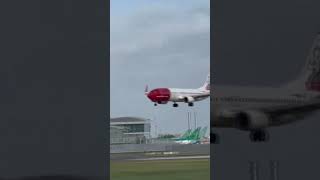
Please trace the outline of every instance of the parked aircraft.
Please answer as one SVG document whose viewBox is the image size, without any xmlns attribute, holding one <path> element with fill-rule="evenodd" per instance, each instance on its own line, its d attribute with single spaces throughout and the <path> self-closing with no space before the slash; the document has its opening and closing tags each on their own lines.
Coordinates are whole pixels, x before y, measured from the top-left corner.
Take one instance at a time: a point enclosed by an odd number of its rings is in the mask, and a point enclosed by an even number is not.
<svg viewBox="0 0 320 180">
<path fill-rule="evenodd" d="M 174 138 L 175 142 L 181 144 L 196 144 L 200 143 L 203 138 L 204 138 L 207 131 L 207 127 L 202 128 L 200 127 L 199 127 L 194 130 L 195 131 L 188 130 L 182 137 L 178 138 Z"/>
</svg>

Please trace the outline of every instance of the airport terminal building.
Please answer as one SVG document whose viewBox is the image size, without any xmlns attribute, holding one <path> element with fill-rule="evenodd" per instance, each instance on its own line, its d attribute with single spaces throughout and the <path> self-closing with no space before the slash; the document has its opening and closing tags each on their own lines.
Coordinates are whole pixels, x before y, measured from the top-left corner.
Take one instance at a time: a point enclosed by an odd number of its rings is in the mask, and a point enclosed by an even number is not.
<svg viewBox="0 0 320 180">
<path fill-rule="evenodd" d="M 146 144 L 150 138 L 151 136 L 150 132 L 151 130 L 151 124 L 149 119 L 147 119 L 136 117 L 120 117 L 116 118 L 111 118 L 110 121 L 110 143 L 113 144 Z"/>
</svg>

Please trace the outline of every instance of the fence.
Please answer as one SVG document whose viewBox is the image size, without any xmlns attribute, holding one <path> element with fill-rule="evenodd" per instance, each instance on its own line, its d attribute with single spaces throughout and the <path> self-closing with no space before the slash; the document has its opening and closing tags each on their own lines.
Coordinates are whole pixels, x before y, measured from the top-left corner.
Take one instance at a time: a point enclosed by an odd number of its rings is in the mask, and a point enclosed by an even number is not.
<svg viewBox="0 0 320 180">
<path fill-rule="evenodd" d="M 210 154 L 210 144 L 188 144 L 184 145 L 176 144 L 123 144 L 121 145 L 111 145 L 110 148 L 110 153 L 133 153 L 154 152 L 177 152 L 180 154 Z"/>
</svg>

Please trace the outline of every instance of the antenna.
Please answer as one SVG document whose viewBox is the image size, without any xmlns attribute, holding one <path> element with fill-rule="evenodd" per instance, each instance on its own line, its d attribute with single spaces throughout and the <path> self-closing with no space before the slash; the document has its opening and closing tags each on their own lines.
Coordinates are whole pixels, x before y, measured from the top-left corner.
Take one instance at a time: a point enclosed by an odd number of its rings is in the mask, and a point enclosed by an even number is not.
<svg viewBox="0 0 320 180">
<path fill-rule="evenodd" d="M 249 166 L 250 180 L 259 180 L 259 165 L 258 161 L 249 161 Z"/>
<path fill-rule="evenodd" d="M 271 160 L 273 161 L 270 161 L 270 180 L 279 180 L 279 161 L 275 160 Z"/>
<path fill-rule="evenodd" d="M 190 130 L 190 126 L 189 117 L 189 112 L 187 112 L 187 116 L 188 126 L 188 130 Z"/>
<path fill-rule="evenodd" d="M 155 137 L 157 137 L 157 125 L 155 123 Z"/>
<path fill-rule="evenodd" d="M 155 125 L 155 136 L 157 139 L 158 134 L 157 133 L 157 123 L 156 116 L 154 113 L 153 117 L 153 121 Z"/>
<path fill-rule="evenodd" d="M 196 125 L 195 112 L 193 113 L 194 115 L 194 129 L 196 129 Z"/>
<path fill-rule="evenodd" d="M 195 111 L 194 113 L 195 125 L 197 128 L 197 112 Z"/>
</svg>

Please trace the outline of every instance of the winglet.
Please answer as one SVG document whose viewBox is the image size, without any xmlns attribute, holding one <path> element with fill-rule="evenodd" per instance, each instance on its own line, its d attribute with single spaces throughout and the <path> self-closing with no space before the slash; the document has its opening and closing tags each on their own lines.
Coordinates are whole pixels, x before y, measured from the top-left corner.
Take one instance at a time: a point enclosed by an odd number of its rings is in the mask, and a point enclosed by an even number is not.
<svg viewBox="0 0 320 180">
<path fill-rule="evenodd" d="M 148 85 L 146 85 L 145 88 L 145 94 L 148 94 Z"/>
</svg>

